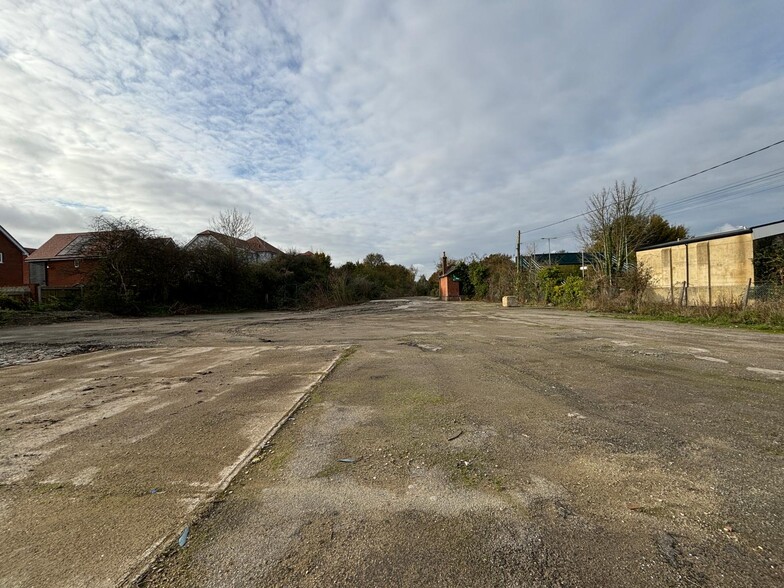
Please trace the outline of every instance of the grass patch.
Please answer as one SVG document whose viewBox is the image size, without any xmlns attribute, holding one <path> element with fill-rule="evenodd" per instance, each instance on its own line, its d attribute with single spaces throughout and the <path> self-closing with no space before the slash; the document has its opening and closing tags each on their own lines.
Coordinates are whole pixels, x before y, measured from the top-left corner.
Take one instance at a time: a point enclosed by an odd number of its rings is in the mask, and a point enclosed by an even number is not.
<svg viewBox="0 0 784 588">
<path fill-rule="evenodd" d="M 737 327 L 779 333 L 784 332 L 784 300 L 776 300 L 756 301 L 744 307 L 739 302 L 714 306 L 679 306 L 668 303 L 654 302 L 641 302 L 633 305 L 619 296 L 614 299 L 590 302 L 587 310 L 615 317 L 639 320 L 660 320 L 688 324 L 723 327 Z"/>
<path fill-rule="evenodd" d="M 263 451 L 264 456 L 262 462 L 266 470 L 273 471 L 280 471 L 288 461 L 291 455 L 292 451 L 291 447 L 287 445 L 276 444 L 267 446 Z"/>
<path fill-rule="evenodd" d="M 348 360 L 352 355 L 358 351 L 359 347 L 358 345 L 351 345 L 346 349 L 342 352 L 335 365 L 335 369 L 336 368 Z"/>
</svg>

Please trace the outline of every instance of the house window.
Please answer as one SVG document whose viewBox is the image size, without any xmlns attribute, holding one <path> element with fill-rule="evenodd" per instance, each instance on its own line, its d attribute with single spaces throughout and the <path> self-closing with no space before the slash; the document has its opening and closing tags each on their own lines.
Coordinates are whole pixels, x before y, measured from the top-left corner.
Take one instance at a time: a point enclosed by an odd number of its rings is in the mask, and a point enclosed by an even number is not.
<svg viewBox="0 0 784 588">
<path fill-rule="evenodd" d="M 80 266 L 80 260 L 78 259 L 74 259 L 74 268 L 79 268 Z"/>
<path fill-rule="evenodd" d="M 0 252 L 0 263 L 1 265 L 4 261 L 4 256 L 3 252 Z"/>
</svg>

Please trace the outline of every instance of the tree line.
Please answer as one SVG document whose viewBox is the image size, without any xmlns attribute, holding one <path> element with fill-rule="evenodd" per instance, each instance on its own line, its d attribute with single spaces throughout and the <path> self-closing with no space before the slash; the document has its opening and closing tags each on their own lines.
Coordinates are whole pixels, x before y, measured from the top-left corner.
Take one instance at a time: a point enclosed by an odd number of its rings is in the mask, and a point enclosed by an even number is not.
<svg viewBox="0 0 784 588">
<path fill-rule="evenodd" d="M 453 275 L 460 281 L 462 298 L 497 302 L 505 295 L 514 294 L 526 302 L 577 307 L 588 304 L 599 305 L 611 300 L 629 302 L 640 299 L 650 280 L 644 269 L 637 266 L 634 252 L 639 248 L 687 238 L 690 232 L 684 225 L 672 225 L 655 211 L 654 203 L 640 187 L 636 179 L 629 184 L 619 181 L 588 198 L 584 224 L 578 227 L 577 233 L 589 270 L 582 272 L 579 267 L 529 263 L 523 258 L 519 266 L 510 255 L 495 253 L 481 257 L 473 255 L 465 259 L 450 260 L 450 265 L 455 268 Z M 431 285 L 438 281 L 437 271 L 430 278 Z"/>
<path fill-rule="evenodd" d="M 232 245 L 252 230 L 248 216 L 239 214 L 236 210 L 223 213 L 210 225 L 213 230 L 229 237 L 225 242 L 184 249 L 139 221 L 98 217 L 93 224 L 94 236 L 90 245 L 91 254 L 98 258 L 97 267 L 91 274 L 83 292 L 82 305 L 88 309 L 128 315 L 156 313 L 187 313 L 205 310 L 239 310 L 316 308 L 357 303 L 373 299 L 427 294 L 427 282 L 415 281 L 415 270 L 400 265 L 388 263 L 380 253 L 371 253 L 362 260 L 334 267 L 329 255 L 321 252 L 303 254 L 291 251 L 280 254 L 267 262 L 259 263 L 248 257 L 242 247 Z"/>
</svg>

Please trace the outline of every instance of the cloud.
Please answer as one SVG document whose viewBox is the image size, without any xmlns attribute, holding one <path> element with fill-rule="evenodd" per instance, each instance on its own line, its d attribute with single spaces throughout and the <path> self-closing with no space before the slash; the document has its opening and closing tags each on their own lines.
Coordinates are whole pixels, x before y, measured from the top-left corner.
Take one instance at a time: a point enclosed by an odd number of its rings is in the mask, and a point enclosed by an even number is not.
<svg viewBox="0 0 784 588">
<path fill-rule="evenodd" d="M 615 180 L 637 177 L 647 189 L 778 139 L 774 132 L 784 127 L 782 38 L 777 29 L 784 15 L 780 2 L 758 2 L 753 10 L 733 2 L 622 4 L 610 1 L 583 5 L 578 3 L 368 2 L 117 2 L 79 3 L 70 8 L 53 1 L 16 3 L 0 0 L 0 184 L 0 222 L 28 244 L 39 244 L 54 232 L 85 229 L 95 211 L 140 219 L 184 242 L 222 209 L 234 207 L 251 212 L 259 233 L 280 247 L 325 250 L 339 263 L 378 250 L 390 261 L 429 268 L 445 248 L 452 257 L 513 250 L 517 228 L 541 249 L 541 237 L 558 237 L 558 248 L 577 248 L 573 222 L 538 231 L 532 230 L 583 211 L 586 197 Z M 698 208 L 672 207 L 666 216 L 700 234 L 725 223 L 751 225 L 784 217 L 780 188 L 766 192 L 725 195 Z M 780 167 L 781 152 L 771 151 L 655 194 L 660 205 Z"/>
</svg>

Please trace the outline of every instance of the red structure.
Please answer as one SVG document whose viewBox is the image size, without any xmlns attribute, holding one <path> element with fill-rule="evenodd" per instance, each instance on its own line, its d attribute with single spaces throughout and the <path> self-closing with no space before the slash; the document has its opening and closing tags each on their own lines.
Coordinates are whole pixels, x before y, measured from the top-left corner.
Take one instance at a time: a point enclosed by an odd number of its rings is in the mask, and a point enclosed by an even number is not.
<svg viewBox="0 0 784 588">
<path fill-rule="evenodd" d="M 31 287 L 64 288 L 77 288 L 86 284 L 93 269 L 97 266 L 98 258 L 95 252 L 91 250 L 91 243 L 96 233 L 82 233 L 56 234 L 26 259 L 26 263 L 29 267 L 29 282 Z"/>
<path fill-rule="evenodd" d="M 456 268 L 448 268 L 448 262 L 445 251 L 442 258 L 442 271 L 439 279 L 440 289 L 440 298 L 444 301 L 457 301 L 461 300 L 460 293 L 460 281 L 453 275 Z"/>
<path fill-rule="evenodd" d="M 0 287 L 7 288 L 22 288 L 26 282 L 25 260 L 30 252 L 25 248 L 9 233 L 0 225 Z"/>
</svg>

